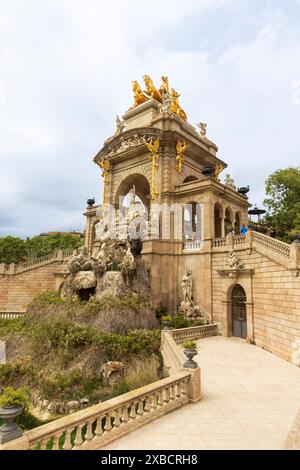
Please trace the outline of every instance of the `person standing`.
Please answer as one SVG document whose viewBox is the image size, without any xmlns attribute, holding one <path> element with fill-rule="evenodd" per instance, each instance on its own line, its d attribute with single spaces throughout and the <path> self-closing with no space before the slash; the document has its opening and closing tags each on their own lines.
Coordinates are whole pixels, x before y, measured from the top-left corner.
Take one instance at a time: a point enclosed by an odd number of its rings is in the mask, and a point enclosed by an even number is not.
<svg viewBox="0 0 300 470">
<path fill-rule="evenodd" d="M 241 229 L 240 227 L 240 232 L 242 235 L 246 235 L 248 230 L 248 229 L 245 224 L 242 224 Z"/>
</svg>

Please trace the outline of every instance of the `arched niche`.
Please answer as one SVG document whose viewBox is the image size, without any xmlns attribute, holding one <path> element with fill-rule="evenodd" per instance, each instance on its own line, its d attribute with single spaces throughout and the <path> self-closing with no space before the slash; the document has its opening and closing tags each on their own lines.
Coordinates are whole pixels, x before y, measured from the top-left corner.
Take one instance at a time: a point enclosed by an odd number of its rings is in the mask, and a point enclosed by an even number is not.
<svg viewBox="0 0 300 470">
<path fill-rule="evenodd" d="M 233 216 L 232 211 L 228 206 L 225 210 L 224 227 L 225 236 L 231 232 L 232 232 L 233 228 Z"/>
<path fill-rule="evenodd" d="M 183 181 L 183 183 L 186 183 L 194 181 L 198 181 L 198 178 L 197 177 L 193 175 L 188 175 L 190 176 L 185 177 Z"/>
<path fill-rule="evenodd" d="M 214 207 L 214 237 L 217 238 L 221 238 L 222 236 L 222 209 L 220 205 L 221 204 L 216 203 Z"/>
<path fill-rule="evenodd" d="M 120 184 L 116 193 L 114 203 L 116 209 L 120 209 L 122 213 L 122 208 L 126 207 L 126 202 L 125 198 L 129 196 L 128 195 L 134 186 L 134 188 L 137 202 L 141 202 L 144 206 L 149 214 L 150 204 L 150 185 L 148 180 L 145 176 L 141 174 L 136 173 L 126 177 Z"/>
<path fill-rule="evenodd" d="M 196 201 L 191 201 L 184 205 L 184 239 L 188 241 L 201 241 L 201 206 Z"/>
</svg>

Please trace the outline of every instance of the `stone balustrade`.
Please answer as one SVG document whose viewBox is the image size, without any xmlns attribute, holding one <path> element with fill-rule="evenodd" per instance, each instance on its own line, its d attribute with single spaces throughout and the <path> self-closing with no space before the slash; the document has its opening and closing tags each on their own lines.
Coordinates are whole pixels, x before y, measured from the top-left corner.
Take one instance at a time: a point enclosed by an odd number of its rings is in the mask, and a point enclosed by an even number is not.
<svg viewBox="0 0 300 470">
<path fill-rule="evenodd" d="M 24 316 L 24 313 L 1 313 L 0 311 L 0 319 L 5 320 L 12 320 L 17 319 Z"/>
<path fill-rule="evenodd" d="M 17 264 L 13 263 L 6 265 L 3 263 L 0 264 L 0 274 L 7 275 L 12 275 L 19 274 L 25 271 L 33 269 L 37 267 L 51 263 L 54 261 L 64 261 L 68 259 L 73 253 L 78 250 L 59 250 L 55 252 L 45 256 L 41 257 L 29 262 Z"/>
<path fill-rule="evenodd" d="M 170 330 L 169 333 L 172 337 L 176 344 L 182 343 L 182 342 L 190 340 L 195 340 L 207 337 L 212 336 L 218 335 L 218 329 L 217 324 L 211 324 L 209 325 L 205 325 L 192 327 L 173 330 Z"/>
<path fill-rule="evenodd" d="M 215 248 L 222 247 L 226 246 L 226 238 L 217 238 L 213 240 L 212 241 L 212 248 Z"/>
<path fill-rule="evenodd" d="M 201 250 L 202 246 L 202 241 L 198 241 L 194 242 L 185 242 L 184 245 L 184 251 L 197 251 Z"/>
<path fill-rule="evenodd" d="M 271 253 L 277 257 L 289 259 L 291 254 L 291 245 L 257 232 L 252 231 L 252 240 L 253 246 L 257 247 L 260 246 L 270 254 Z"/>
<path fill-rule="evenodd" d="M 165 330 L 162 334 L 162 344 L 161 348 L 163 356 L 167 361 L 167 365 L 170 361 L 176 365 L 170 369 L 170 376 L 112 399 L 44 425 L 26 432 L 19 438 L 0 446 L 0 450 L 85 450 L 102 448 L 111 442 L 166 414 L 188 403 L 195 403 L 201 399 L 200 380 L 200 369 L 183 369 L 184 355 L 173 339 L 171 332 Z"/>
</svg>

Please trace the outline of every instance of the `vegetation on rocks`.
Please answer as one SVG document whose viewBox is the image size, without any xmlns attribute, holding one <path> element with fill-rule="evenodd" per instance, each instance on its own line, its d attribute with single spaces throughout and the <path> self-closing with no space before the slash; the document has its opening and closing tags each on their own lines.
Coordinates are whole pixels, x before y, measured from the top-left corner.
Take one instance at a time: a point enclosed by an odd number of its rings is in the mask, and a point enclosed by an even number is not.
<svg viewBox="0 0 300 470">
<path fill-rule="evenodd" d="M 159 326 L 148 299 L 135 295 L 114 299 L 110 297 L 98 302 L 61 301 L 58 293 L 49 292 L 41 295 L 31 304 L 26 315 L 21 319 L 0 321 L 0 339 L 5 340 L 8 363 L 0 366 L 0 391 L 4 386 L 29 387 L 32 391 L 48 400 L 80 400 L 87 396 L 90 404 L 104 400 L 158 379 L 160 337 Z M 125 373 L 117 383 L 111 384 L 104 381 L 101 372 L 101 366 L 108 361 L 119 361 L 125 363 Z"/>
</svg>

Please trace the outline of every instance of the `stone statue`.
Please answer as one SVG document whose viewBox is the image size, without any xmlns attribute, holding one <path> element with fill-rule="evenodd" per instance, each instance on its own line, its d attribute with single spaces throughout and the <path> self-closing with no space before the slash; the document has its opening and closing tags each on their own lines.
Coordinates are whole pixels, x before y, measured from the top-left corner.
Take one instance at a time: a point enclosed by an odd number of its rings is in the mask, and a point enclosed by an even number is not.
<svg viewBox="0 0 300 470">
<path fill-rule="evenodd" d="M 148 101 L 148 97 L 144 94 L 138 82 L 136 80 L 132 82 L 132 87 L 134 94 L 134 103 L 133 107 L 137 106 L 147 101 Z"/>
<path fill-rule="evenodd" d="M 160 106 L 160 112 L 169 112 L 171 109 L 172 102 L 173 100 L 169 93 L 164 92 L 166 93 L 162 94 L 162 103 Z"/>
<path fill-rule="evenodd" d="M 135 205 L 135 185 L 133 185 L 129 192 L 130 194 L 130 206 Z"/>
<path fill-rule="evenodd" d="M 199 133 L 201 137 L 206 139 L 207 128 L 207 124 L 202 122 L 201 122 L 197 124 L 197 127 L 199 127 Z"/>
<path fill-rule="evenodd" d="M 127 239 L 126 246 L 126 251 L 123 260 L 121 264 L 121 271 L 127 285 L 129 285 L 131 280 L 133 277 L 136 271 L 136 265 L 134 257 L 131 251 L 131 248 L 130 243 Z"/>
<path fill-rule="evenodd" d="M 192 271 L 190 270 L 186 270 L 182 278 L 181 286 L 182 288 L 182 295 L 183 301 L 184 303 L 188 303 L 191 305 L 193 304 L 192 297 L 192 279 L 191 274 L 192 276 Z"/>
<path fill-rule="evenodd" d="M 116 130 L 114 136 L 116 136 L 120 135 L 123 131 L 125 127 L 125 123 L 120 119 L 118 115 L 117 114 L 116 121 Z"/>
<path fill-rule="evenodd" d="M 226 174 L 224 184 L 229 187 L 230 187 L 235 190 L 236 190 L 236 188 L 233 178 L 228 174 Z"/>
<path fill-rule="evenodd" d="M 182 292 L 182 300 L 181 304 L 179 308 L 179 313 L 183 315 L 186 318 L 192 319 L 196 319 L 200 320 L 204 324 L 211 324 L 211 318 L 208 312 L 207 312 L 199 306 L 194 304 L 192 293 L 193 289 L 192 276 L 192 270 L 186 270 L 182 278 L 181 284 Z"/>
<path fill-rule="evenodd" d="M 228 252 L 227 257 L 227 266 L 232 269 L 239 269 L 241 268 L 240 263 L 234 251 L 232 250 Z"/>
</svg>

